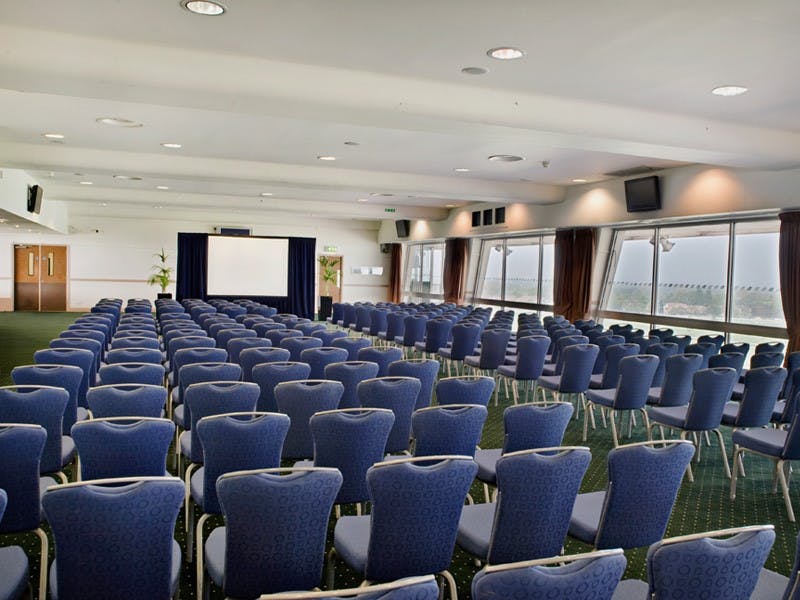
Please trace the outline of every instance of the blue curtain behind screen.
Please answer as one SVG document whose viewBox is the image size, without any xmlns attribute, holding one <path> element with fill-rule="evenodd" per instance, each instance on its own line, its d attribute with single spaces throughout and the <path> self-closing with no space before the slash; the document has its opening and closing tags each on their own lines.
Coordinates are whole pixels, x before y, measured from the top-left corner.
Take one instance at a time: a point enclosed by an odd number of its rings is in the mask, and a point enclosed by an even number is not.
<svg viewBox="0 0 800 600">
<path fill-rule="evenodd" d="M 288 274 L 289 278 L 288 292 L 290 312 L 304 318 L 313 319 L 315 302 L 314 296 L 315 282 L 315 238 L 289 238 L 288 256 L 289 260 Z"/>
<path fill-rule="evenodd" d="M 207 249 L 208 234 L 202 233 L 178 233 L 177 276 L 176 297 L 178 301 L 188 298 L 205 299 L 206 295 Z"/>
</svg>

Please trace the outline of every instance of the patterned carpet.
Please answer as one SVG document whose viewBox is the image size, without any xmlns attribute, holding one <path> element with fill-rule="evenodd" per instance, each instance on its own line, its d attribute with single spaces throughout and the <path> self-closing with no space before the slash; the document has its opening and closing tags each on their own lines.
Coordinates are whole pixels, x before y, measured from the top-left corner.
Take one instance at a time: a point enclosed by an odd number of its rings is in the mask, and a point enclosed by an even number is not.
<svg viewBox="0 0 800 600">
<path fill-rule="evenodd" d="M 780 493 L 772 493 L 772 462 L 751 455 L 746 457 L 747 477 L 739 478 L 736 502 L 729 501 L 729 481 L 724 475 L 718 445 L 712 440 L 712 447 L 702 446 L 702 461 L 694 466 L 695 483 L 684 480 L 667 531 L 667 537 L 744 525 L 772 523 L 776 531 L 776 540 L 766 566 L 787 576 L 793 563 L 798 524 L 789 523 Z M 0 375 L 4 384 L 10 383 L 8 374 L 13 365 L 31 362 L 32 351 L 46 346 L 47 342 L 75 318 L 74 314 L 54 313 L 46 314 L 0 313 L 0 338 L 5 342 L 0 348 Z M 581 492 L 603 490 L 606 484 L 606 456 L 612 446 L 610 430 L 603 429 L 598 422 L 598 429 L 589 433 L 588 445 L 592 451 L 593 458 L 582 485 Z M 470 556 L 456 548 L 450 570 L 456 579 L 460 598 L 469 598 L 470 581 L 478 569 Z M 498 447 L 503 443 L 502 410 L 512 402 L 501 395 L 500 407 L 490 406 L 481 446 L 485 448 Z M 18 544 L 23 546 L 31 559 L 31 579 L 35 586 L 38 573 L 38 540 L 34 534 L 1 536 L 0 545 Z M 625 577 L 644 579 L 646 547 L 626 552 L 628 566 Z M 181 598 L 195 598 L 194 564 L 185 564 L 181 584 Z M 362 579 L 339 562 L 336 572 L 336 587 L 357 586 Z M 563 445 L 581 445 L 581 422 L 573 420 L 568 427 Z M 565 547 L 568 554 L 588 551 L 588 546 L 573 540 L 567 540 Z M 181 512 L 176 529 L 176 539 L 185 544 L 184 521 Z M 646 440 L 643 427 L 634 428 L 632 442 Z M 476 502 L 484 501 L 482 488 L 476 484 L 471 492 Z M 800 494 L 795 486 L 791 492 L 796 509 L 800 506 Z M 205 534 L 221 523 L 220 519 L 209 519 Z M 730 431 L 724 431 L 729 457 L 731 453 Z M 211 598 L 224 598 L 218 590 L 212 590 Z M 51 560 L 54 546 L 51 539 Z"/>
</svg>

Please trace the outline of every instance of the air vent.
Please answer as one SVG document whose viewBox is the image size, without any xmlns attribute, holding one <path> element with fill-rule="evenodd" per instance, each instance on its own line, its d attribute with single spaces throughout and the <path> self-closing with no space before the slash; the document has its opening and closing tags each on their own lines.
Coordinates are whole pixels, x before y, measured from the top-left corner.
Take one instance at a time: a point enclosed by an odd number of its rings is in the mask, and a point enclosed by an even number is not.
<svg viewBox="0 0 800 600">
<path fill-rule="evenodd" d="M 662 169 L 648 166 L 643 165 L 619 170 L 611 172 L 604 173 L 605 176 L 612 177 L 625 177 L 650 173 Z"/>
</svg>

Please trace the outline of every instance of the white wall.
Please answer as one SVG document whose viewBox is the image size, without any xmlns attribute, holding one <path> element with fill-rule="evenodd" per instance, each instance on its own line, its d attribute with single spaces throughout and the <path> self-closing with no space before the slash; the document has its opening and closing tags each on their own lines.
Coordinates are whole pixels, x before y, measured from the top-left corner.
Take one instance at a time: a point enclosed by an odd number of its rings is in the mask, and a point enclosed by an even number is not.
<svg viewBox="0 0 800 600">
<path fill-rule="evenodd" d="M 40 225 L 63 233 L 67 232 L 67 211 L 64 203 L 49 197 L 46 182 L 43 186 L 43 195 L 40 215 L 27 212 L 28 187 L 37 184 L 42 184 L 24 171 L 13 169 L 0 169 L 0 212 L 7 217 L 11 217 L 12 221 L 33 226 Z"/>
</svg>

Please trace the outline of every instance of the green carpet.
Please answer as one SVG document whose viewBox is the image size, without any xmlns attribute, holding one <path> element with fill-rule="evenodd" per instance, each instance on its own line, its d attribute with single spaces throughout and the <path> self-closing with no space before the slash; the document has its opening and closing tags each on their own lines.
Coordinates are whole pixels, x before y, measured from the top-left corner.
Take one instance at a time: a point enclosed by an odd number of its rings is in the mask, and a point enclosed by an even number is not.
<svg viewBox="0 0 800 600">
<path fill-rule="evenodd" d="M 780 493 L 772 493 L 772 462 L 751 455 L 746 457 L 747 476 L 739 479 L 736 502 L 729 501 L 729 481 L 724 475 L 718 446 L 712 440 L 712 447 L 702 447 L 702 461 L 694 466 L 695 483 L 683 482 L 666 535 L 672 536 L 745 525 L 773 523 L 776 531 L 776 540 L 766 566 L 783 574 L 789 574 L 793 562 L 798 526 L 788 521 Z M 75 314 L 0 313 L 0 333 L 4 342 L 0 350 L 0 370 L 4 384 L 10 383 L 8 373 L 14 365 L 31 362 L 32 352 L 43 347 L 75 318 Z M 606 486 L 606 456 L 612 446 L 610 430 L 603 429 L 598 423 L 598 429 L 590 432 L 587 444 L 592 450 L 593 458 L 582 485 L 582 492 L 601 490 Z M 456 579 L 460 598 L 469 598 L 470 582 L 477 569 L 470 557 L 456 548 L 450 570 Z M 501 397 L 501 406 L 490 406 L 481 446 L 485 448 L 500 446 L 502 442 L 502 411 L 510 402 Z M 31 580 L 35 584 L 38 574 L 38 540 L 33 534 L 17 536 L 3 536 L 0 545 L 21 544 L 31 557 Z M 628 566 L 625 577 L 645 579 L 645 548 L 626 552 Z M 185 563 L 181 587 L 181 598 L 194 598 L 194 563 Z M 341 587 L 357 586 L 362 579 L 340 563 L 337 567 L 336 586 Z M 568 427 L 563 445 L 581 445 L 581 422 L 573 420 Z M 588 551 L 588 547 L 569 538 L 565 545 L 567 554 Z M 181 511 L 176 529 L 176 539 L 185 543 L 183 514 Z M 632 441 L 645 440 L 644 429 L 640 426 L 634 429 Z M 483 501 L 482 487 L 475 485 L 471 493 L 477 502 Z M 800 494 L 794 485 L 792 497 L 796 510 L 800 508 Z M 221 519 L 209 519 L 205 534 L 221 523 Z M 725 432 L 729 458 L 731 452 L 730 431 Z M 224 598 L 218 590 L 213 590 L 211 598 Z M 51 541 L 51 559 L 54 548 Z"/>
</svg>

